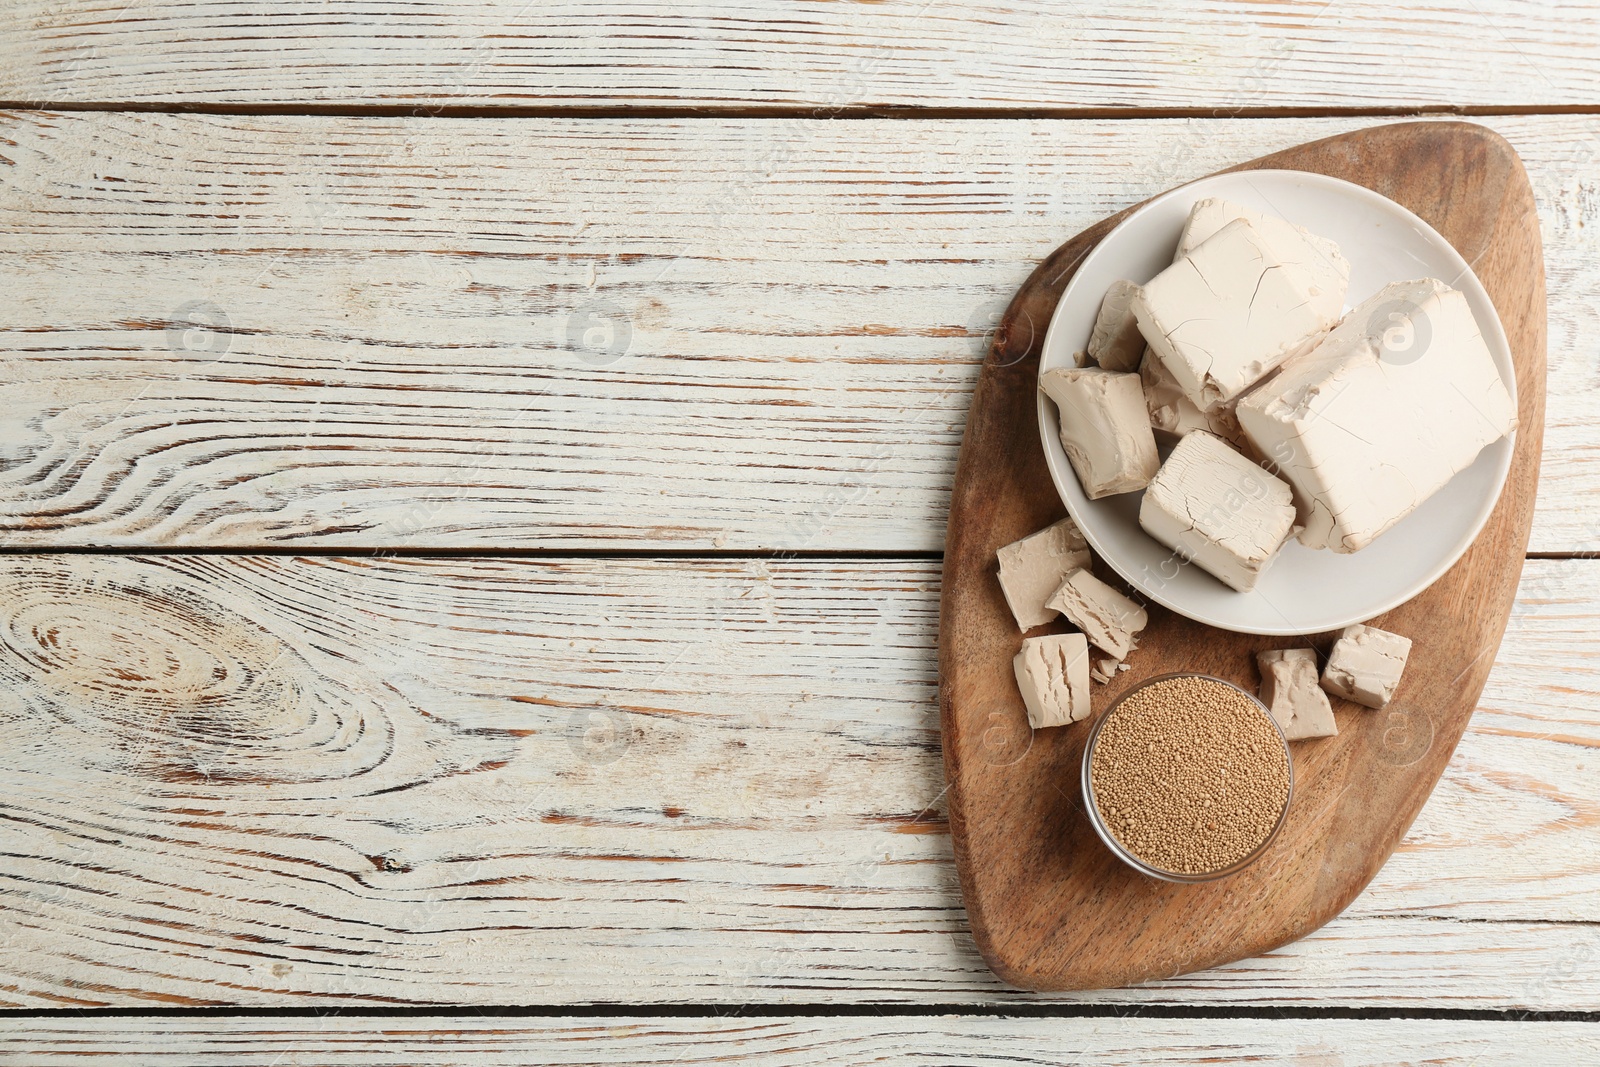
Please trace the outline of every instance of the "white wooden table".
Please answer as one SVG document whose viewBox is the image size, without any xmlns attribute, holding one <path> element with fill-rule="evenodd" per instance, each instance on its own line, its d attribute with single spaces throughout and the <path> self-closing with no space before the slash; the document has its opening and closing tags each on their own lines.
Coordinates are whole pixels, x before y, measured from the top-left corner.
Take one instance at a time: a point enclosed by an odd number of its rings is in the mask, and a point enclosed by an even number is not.
<svg viewBox="0 0 1600 1067">
<path fill-rule="evenodd" d="M 9 0 L 0 13 L 0 337 L 0 1006 L 0 1063 L 213 1064 L 993 1062 L 1590 1063 L 1600 1061 L 1600 279 L 1600 5 L 1458 0 L 1417 14 L 1374 1 L 1164 4 L 743 1 L 721 5 L 470 0 L 237 3 L 230 0 Z M 1006 989 L 980 963 L 964 922 L 945 821 L 934 687 L 939 557 L 949 482 L 987 329 L 1036 259 L 1096 219 L 1190 177 L 1325 134 L 1435 110 L 1480 116 L 1522 153 L 1539 199 L 1550 286 L 1549 421 L 1537 517 L 1517 608 L 1473 726 L 1404 846 L 1346 914 L 1310 938 L 1260 959 L 1133 989 L 1047 997 Z"/>
</svg>

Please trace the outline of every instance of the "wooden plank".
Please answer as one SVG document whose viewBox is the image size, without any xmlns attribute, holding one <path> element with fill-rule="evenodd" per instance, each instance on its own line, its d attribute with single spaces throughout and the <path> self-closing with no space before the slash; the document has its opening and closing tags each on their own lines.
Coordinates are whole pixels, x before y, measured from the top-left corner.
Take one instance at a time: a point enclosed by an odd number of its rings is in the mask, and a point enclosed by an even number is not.
<svg viewBox="0 0 1600 1067">
<path fill-rule="evenodd" d="M 17 1020 L 0 1033 L 0 1058 L 7 1062 L 104 1063 L 107 1056 L 129 1067 L 267 1067 L 314 1062 L 325 1067 L 563 1064 L 751 1064 L 763 1067 L 844 1063 L 938 1063 L 1167 1065 L 1206 1062 L 1286 1062 L 1302 1067 L 1357 1067 L 1422 1062 L 1443 1067 L 1519 1067 L 1531 1063 L 1587 1063 L 1593 1051 L 1593 1024 L 1578 1022 L 1395 1019 L 1355 1020 L 1084 1018 L 996 1018 L 989 1016 L 897 1016 L 889 1014 L 864 1018 L 770 1017 L 640 1017 L 484 1018 L 480 1015 L 397 1018 L 242 1019 L 218 1018 L 142 1020 L 94 1018 Z"/>
<path fill-rule="evenodd" d="M 947 834 L 935 706 L 936 563 L 601 561 L 68 555 L 0 558 L 0 905 L 0 1003 L 12 1007 L 193 1004 L 1012 1003 L 1042 999 L 1003 988 L 981 964 L 965 928 Z M 1346 915 L 1309 938 L 1264 957 L 1149 986 L 1070 999 L 1108 1003 L 1287 1004 L 1600 1010 L 1600 790 L 1591 767 L 1600 739 L 1600 564 L 1533 560 L 1480 712 L 1405 844 Z"/>
<path fill-rule="evenodd" d="M 975 6 L 912 0 L 857 5 L 771 0 L 665 6 L 623 1 L 532 3 L 527 0 L 440 0 L 422 5 L 353 0 L 274 12 L 271 18 L 226 0 L 12 0 L 0 14 L 0 69 L 7 73 L 3 99 L 26 101 L 395 104 L 432 108 L 454 105 L 788 107 L 831 113 L 846 107 L 1133 108 L 1347 107 L 1592 104 L 1600 83 L 1591 55 L 1600 44 L 1600 26 L 1583 3 L 1538 5 L 1505 0 L 1461 0 L 1414 10 L 1369 0 L 1330 4 L 1225 0 L 1178 10 L 1154 0 L 1127 0 L 1112 7 L 1017 2 Z"/>
<path fill-rule="evenodd" d="M 0 278 L 11 298 L 0 309 L 5 374 L 0 382 L 0 529 L 8 546 L 665 547 L 913 551 L 940 548 L 952 469 L 987 329 L 1039 257 L 1095 220 L 1181 181 L 1284 146 L 1363 125 L 1367 120 L 894 122 L 363 119 L 28 113 L 0 116 L 0 221 L 9 233 Z M 1494 119 L 1525 157 L 1541 207 L 1550 288 L 1550 413 L 1533 550 L 1599 551 L 1600 319 L 1588 295 L 1600 287 L 1600 225 L 1581 173 L 1600 153 L 1600 118 Z"/>
</svg>

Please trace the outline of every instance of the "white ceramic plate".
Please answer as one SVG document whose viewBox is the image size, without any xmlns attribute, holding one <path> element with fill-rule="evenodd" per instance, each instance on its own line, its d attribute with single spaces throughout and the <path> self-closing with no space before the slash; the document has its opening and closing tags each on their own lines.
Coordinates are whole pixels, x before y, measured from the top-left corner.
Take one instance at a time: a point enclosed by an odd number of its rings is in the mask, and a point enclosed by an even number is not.
<svg viewBox="0 0 1600 1067">
<path fill-rule="evenodd" d="M 1141 492 L 1087 500 L 1060 443 L 1056 407 L 1041 391 L 1038 401 L 1040 431 L 1051 477 L 1068 510 L 1095 551 L 1134 588 L 1150 599 L 1197 621 L 1231 631 L 1269 635 L 1300 635 L 1332 630 L 1379 615 L 1425 590 L 1465 552 L 1491 513 L 1506 478 L 1513 450 L 1511 437 L 1488 446 L 1475 461 L 1423 505 L 1360 552 L 1345 554 L 1310 549 L 1291 539 L 1251 593 L 1237 593 L 1195 565 L 1176 566 L 1172 551 L 1143 532 L 1137 521 Z M 1409 210 L 1364 187 L 1308 172 L 1263 170 L 1213 176 L 1161 195 L 1131 214 L 1085 258 L 1064 292 L 1046 333 L 1040 371 L 1072 366 L 1073 352 L 1084 349 L 1105 290 L 1119 277 L 1146 283 L 1172 261 L 1183 223 L 1196 200 L 1221 197 L 1285 219 L 1337 242 L 1351 265 L 1347 309 L 1393 281 L 1436 276 L 1464 293 L 1514 402 L 1515 374 L 1508 342 L 1490 298 L 1468 264 L 1440 234 Z"/>
</svg>

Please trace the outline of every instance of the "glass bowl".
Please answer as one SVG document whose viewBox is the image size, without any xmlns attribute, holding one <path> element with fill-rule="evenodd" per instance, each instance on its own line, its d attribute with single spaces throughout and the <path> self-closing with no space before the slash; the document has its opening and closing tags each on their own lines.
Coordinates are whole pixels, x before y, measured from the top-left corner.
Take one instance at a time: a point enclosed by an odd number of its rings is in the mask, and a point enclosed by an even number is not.
<svg viewBox="0 0 1600 1067">
<path fill-rule="evenodd" d="M 1139 872 L 1155 879 L 1178 883 L 1198 883 L 1216 880 L 1238 872 L 1248 866 L 1264 853 L 1281 830 L 1293 801 L 1294 787 L 1294 766 L 1286 737 L 1267 709 L 1256 696 L 1227 680 L 1196 672 L 1169 672 L 1147 678 L 1125 692 L 1096 719 L 1085 745 L 1081 775 L 1083 793 L 1089 820 L 1096 833 L 1114 855 Z M 1283 808 L 1271 830 L 1254 850 L 1228 867 L 1213 871 L 1191 874 L 1165 870 L 1143 861 L 1123 846 L 1103 820 L 1096 802 L 1091 775 L 1091 764 L 1102 728 L 1128 697 L 1153 684 L 1175 678 L 1195 678 L 1222 684 L 1243 695 L 1271 726 L 1282 747 L 1288 767 L 1288 790 Z"/>
</svg>

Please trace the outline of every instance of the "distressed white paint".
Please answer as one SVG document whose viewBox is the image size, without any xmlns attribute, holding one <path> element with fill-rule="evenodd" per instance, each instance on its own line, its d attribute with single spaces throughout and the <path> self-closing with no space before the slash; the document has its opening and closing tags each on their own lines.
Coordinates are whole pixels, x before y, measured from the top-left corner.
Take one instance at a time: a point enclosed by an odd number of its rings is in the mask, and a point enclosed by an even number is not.
<svg viewBox="0 0 1600 1067">
<path fill-rule="evenodd" d="M 1580 1022 L 1502 1022 L 1475 1020 L 1000 1018 L 989 1016 L 896 1016 L 887 1008 L 883 1015 L 858 1018 L 758 1017 L 491 1018 L 475 1015 L 400 1018 L 236 1019 L 42 1019 L 13 1024 L 0 1038 L 0 1055 L 63 1064 L 114 1062 L 129 1067 L 269 1067 L 313 1062 L 324 1067 L 515 1067 L 534 1062 L 545 1064 L 749 1064 L 753 1067 L 974 1062 L 1002 1065 L 1120 1064 L 1129 1067 L 1207 1063 L 1281 1063 L 1301 1067 L 1364 1067 L 1423 1062 L 1440 1067 L 1523 1067 L 1528 1064 L 1585 1063 L 1594 1049 L 1593 1025 Z"/>
<path fill-rule="evenodd" d="M 1196 6 L 1133 0 L 1110 5 L 1030 0 L 978 5 L 929 0 L 842 4 L 816 0 L 735 0 L 729 3 L 660 4 L 630 0 L 430 0 L 335 0 L 262 9 L 219 0 L 10 0 L 0 11 L 0 98 L 15 101 L 178 101 L 204 103 L 382 103 L 434 108 L 452 105 L 740 107 L 781 106 L 829 113 L 851 106 L 1173 108 L 1440 106 L 1591 104 L 1600 88 L 1594 57 L 1600 28 L 1586 3 L 1465 0 L 1417 8 L 1371 0 L 1320 2 L 1213 0 Z"/>
<path fill-rule="evenodd" d="M 0 1001 L 9 1006 L 230 1004 L 1007 1003 L 1040 999 L 1005 989 L 985 970 L 967 934 L 946 833 L 935 705 L 936 565 L 910 562 L 580 561 L 48 555 L 0 558 L 0 907 Z M 1064 998 L 1098 1002 L 1600 1009 L 1600 790 L 1592 764 L 1600 739 L 1600 568 L 1587 561 L 1530 561 L 1517 611 L 1482 706 L 1445 777 L 1401 850 L 1346 915 L 1303 941 L 1261 958 L 1147 987 Z"/>
<path fill-rule="evenodd" d="M 1372 120 L 918 121 L 407 119 L 28 113 L 0 116 L 1 285 L 0 534 L 6 545 L 463 547 L 609 547 L 931 550 L 942 542 L 949 484 L 987 327 L 1039 258 L 1096 219 L 1192 176 Z M 1550 421 L 1532 548 L 1546 552 L 1600 549 L 1600 344 L 1600 234 L 1593 165 L 1600 152 L 1600 118 L 1493 118 L 1525 156 L 1541 206 L 1550 288 Z"/>
</svg>

